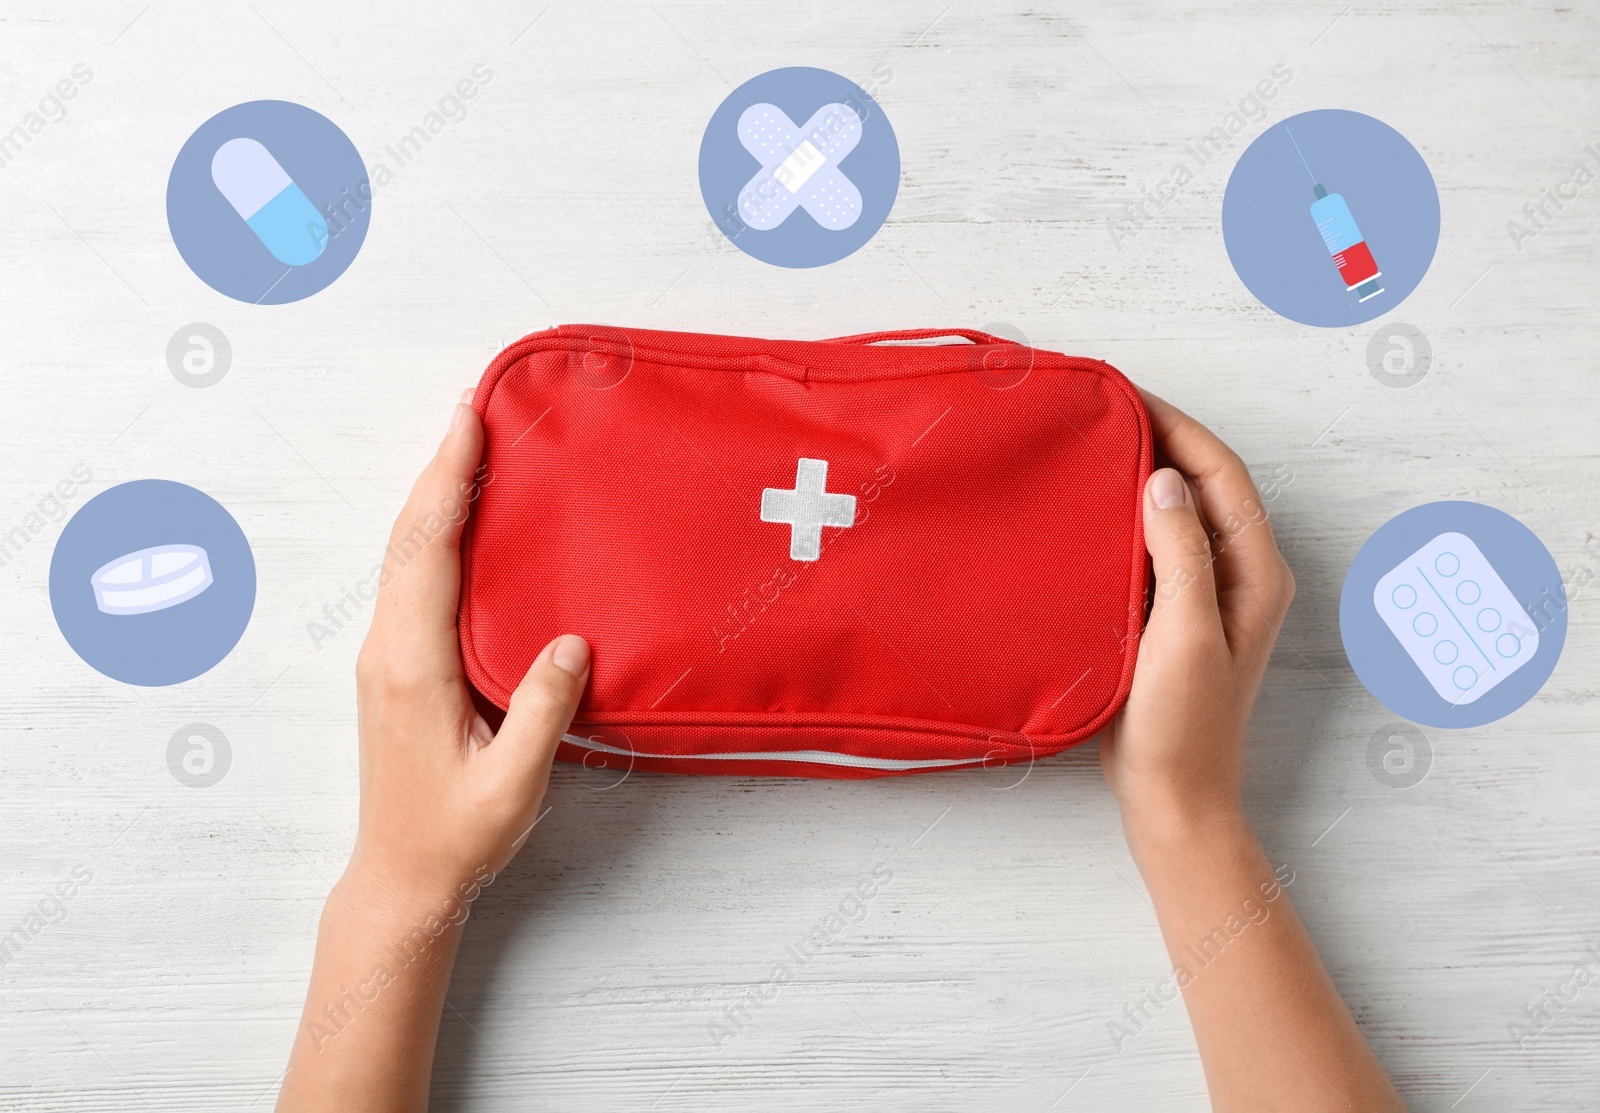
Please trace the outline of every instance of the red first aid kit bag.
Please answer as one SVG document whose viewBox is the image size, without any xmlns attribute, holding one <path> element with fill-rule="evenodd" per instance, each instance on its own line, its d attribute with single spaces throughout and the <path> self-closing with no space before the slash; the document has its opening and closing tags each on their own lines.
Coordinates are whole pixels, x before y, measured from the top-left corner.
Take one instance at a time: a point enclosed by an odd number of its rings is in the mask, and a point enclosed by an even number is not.
<svg viewBox="0 0 1600 1113">
<path fill-rule="evenodd" d="M 1031 761 L 1092 737 L 1124 703 L 1131 681 L 1148 580 L 1140 498 L 1153 461 L 1149 417 L 1135 388 L 1107 363 L 1035 349 L 972 330 L 907 330 L 811 342 L 565 325 L 517 340 L 489 365 L 473 399 L 488 441 L 462 548 L 461 646 L 470 683 L 502 710 L 540 648 L 560 633 L 582 634 L 593 649 L 592 679 L 557 756 L 595 768 L 850 778 Z"/>
</svg>

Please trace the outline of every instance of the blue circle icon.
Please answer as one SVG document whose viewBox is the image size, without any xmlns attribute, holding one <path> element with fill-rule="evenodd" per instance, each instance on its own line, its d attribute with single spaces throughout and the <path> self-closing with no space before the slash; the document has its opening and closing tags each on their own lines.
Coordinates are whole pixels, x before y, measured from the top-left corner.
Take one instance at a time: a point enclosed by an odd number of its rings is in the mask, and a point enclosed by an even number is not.
<svg viewBox="0 0 1600 1113">
<path fill-rule="evenodd" d="M 59 627 L 71 648 L 89 665 L 108 677 L 137 686 L 165 686 L 187 681 L 206 672 L 226 657 L 241 637 L 252 613 L 256 586 L 255 565 L 247 539 L 230 513 L 208 495 L 184 484 L 163 480 L 139 480 L 118 485 L 90 499 L 66 524 L 53 552 L 49 577 L 51 604 Z"/>
<path fill-rule="evenodd" d="M 860 86 L 829 70 L 792 66 L 764 73 L 735 88 L 713 115 L 703 136 L 699 157 L 699 177 L 704 202 L 718 228 L 737 247 L 763 262 L 791 268 L 812 268 L 841 260 L 867 243 L 887 219 L 899 188 L 900 158 L 896 136 L 880 105 Z"/>
<path fill-rule="evenodd" d="M 1503 718 L 1535 696 L 1551 674 L 1562 651 L 1567 625 L 1567 599 L 1557 565 L 1537 536 L 1511 516 L 1487 506 L 1462 500 L 1421 505 L 1396 516 L 1373 534 L 1357 553 L 1344 582 L 1340 605 L 1340 631 L 1351 666 L 1371 694 L 1392 711 L 1419 724 L 1447 728 L 1475 727 Z"/>
<path fill-rule="evenodd" d="M 169 176 L 166 214 L 173 240 L 188 267 L 209 286 L 232 299 L 257 304 L 284 304 L 304 299 L 327 287 L 350 266 L 364 241 L 370 218 L 372 190 L 362 158 L 346 135 L 326 117 L 299 104 L 271 100 L 241 103 L 216 114 L 198 128 L 180 150 Z"/>
<path fill-rule="evenodd" d="M 1264 306 L 1298 323 L 1324 327 L 1350 326 L 1374 319 L 1398 306 L 1422 281 L 1433 258 L 1440 231 L 1440 207 L 1435 183 L 1421 155 L 1399 132 L 1373 117 L 1345 110 L 1325 109 L 1298 114 L 1270 127 L 1243 152 L 1230 176 L 1223 200 L 1222 227 L 1228 256 L 1240 280 Z"/>
</svg>

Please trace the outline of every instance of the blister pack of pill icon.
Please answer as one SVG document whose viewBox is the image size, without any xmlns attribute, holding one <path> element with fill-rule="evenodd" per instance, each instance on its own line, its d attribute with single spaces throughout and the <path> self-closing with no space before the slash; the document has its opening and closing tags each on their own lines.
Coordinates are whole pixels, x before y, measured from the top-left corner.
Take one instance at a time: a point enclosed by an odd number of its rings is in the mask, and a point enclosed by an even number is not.
<svg viewBox="0 0 1600 1113">
<path fill-rule="evenodd" d="M 1538 630 L 1495 569 L 1470 538 L 1456 531 L 1439 534 L 1381 578 L 1374 589 L 1374 607 L 1440 697 L 1454 706 L 1474 702 L 1534 658 L 1538 649 Z"/>
</svg>

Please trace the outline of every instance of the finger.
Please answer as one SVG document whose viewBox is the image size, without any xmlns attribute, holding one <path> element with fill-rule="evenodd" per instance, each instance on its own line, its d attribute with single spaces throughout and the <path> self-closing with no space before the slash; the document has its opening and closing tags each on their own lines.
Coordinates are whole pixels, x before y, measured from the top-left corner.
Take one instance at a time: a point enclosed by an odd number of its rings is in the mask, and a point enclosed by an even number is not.
<svg viewBox="0 0 1600 1113">
<path fill-rule="evenodd" d="M 567 634 L 552 640 L 538 655 L 513 694 L 505 718 L 489 749 L 492 759 L 529 800 L 530 807 L 541 797 L 558 743 L 570 725 L 591 672 L 591 655 L 587 643 L 579 636 Z"/>
<path fill-rule="evenodd" d="M 389 620 L 415 622 L 427 649 L 454 652 L 457 611 L 460 588 L 460 539 L 471 505 L 476 496 L 475 474 L 485 441 L 481 421 L 469 404 L 472 391 L 464 392 L 453 413 L 451 425 L 433 459 L 418 478 L 394 526 L 384 555 L 380 607 Z"/>
<path fill-rule="evenodd" d="M 1157 440 L 1170 463 L 1192 479 L 1198 496 L 1200 513 L 1208 525 L 1216 552 L 1216 580 L 1219 603 L 1231 628 L 1238 621 L 1266 621 L 1274 626 L 1287 602 L 1283 595 L 1288 572 L 1275 542 L 1264 503 L 1242 460 L 1209 429 L 1157 396 L 1142 391 Z"/>
<path fill-rule="evenodd" d="M 1213 559 L 1207 531 L 1198 514 L 1196 503 L 1180 472 L 1165 467 L 1153 473 L 1146 484 L 1143 505 L 1145 543 L 1151 557 L 1155 581 L 1152 611 L 1146 638 L 1175 634 L 1187 640 L 1206 639 L 1198 644 L 1212 644 L 1223 635 L 1213 574 Z"/>
</svg>

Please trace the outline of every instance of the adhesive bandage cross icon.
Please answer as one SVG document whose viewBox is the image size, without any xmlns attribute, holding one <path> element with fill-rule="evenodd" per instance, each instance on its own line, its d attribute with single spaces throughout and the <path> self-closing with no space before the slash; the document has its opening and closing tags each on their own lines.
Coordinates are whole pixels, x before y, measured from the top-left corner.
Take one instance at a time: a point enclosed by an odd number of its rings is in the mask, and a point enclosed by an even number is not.
<svg viewBox="0 0 1600 1113">
<path fill-rule="evenodd" d="M 738 119 L 738 133 L 741 144 L 762 166 L 738 194 L 738 215 L 751 230 L 764 231 L 777 228 L 798 208 L 803 207 L 823 230 L 838 231 L 853 226 L 861 214 L 863 202 L 859 188 L 839 170 L 838 163 L 858 146 L 862 133 L 862 119 L 856 111 L 843 103 L 828 103 L 817 110 L 801 129 L 776 105 L 762 102 L 748 107 Z"/>
<path fill-rule="evenodd" d="M 760 511 L 761 521 L 791 525 L 790 558 L 799 561 L 816 561 L 820 558 L 822 527 L 827 526 L 846 528 L 854 525 L 856 514 L 856 497 L 851 495 L 826 492 L 828 461 L 802 458 L 798 460 L 795 489 L 767 488 L 763 490 Z"/>
</svg>

